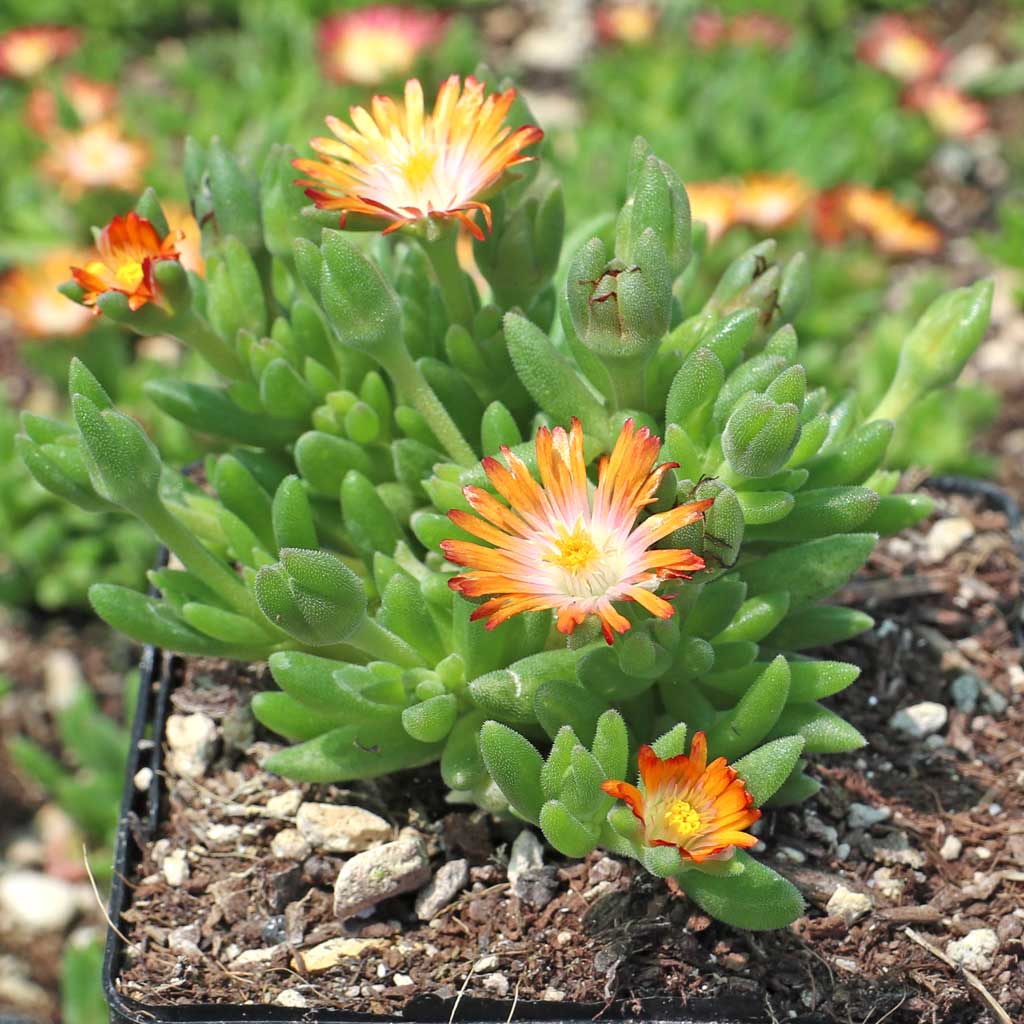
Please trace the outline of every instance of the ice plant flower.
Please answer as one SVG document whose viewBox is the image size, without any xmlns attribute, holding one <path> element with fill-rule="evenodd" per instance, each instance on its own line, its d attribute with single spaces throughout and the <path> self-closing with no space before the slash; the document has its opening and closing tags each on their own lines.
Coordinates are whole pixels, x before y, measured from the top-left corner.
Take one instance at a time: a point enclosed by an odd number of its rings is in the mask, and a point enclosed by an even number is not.
<svg viewBox="0 0 1024 1024">
<path fill-rule="evenodd" d="M 46 338 L 75 336 L 85 330 L 91 321 L 89 311 L 62 295 L 56 288 L 67 278 L 68 265 L 85 259 L 84 254 L 68 249 L 59 249 L 50 253 L 38 263 L 14 268 L 0 278 L 0 307 L 16 335 L 27 338 Z"/>
<path fill-rule="evenodd" d="M 690 41 L 699 49 L 707 51 L 726 44 L 736 46 L 761 46 L 772 49 L 778 49 L 786 46 L 791 36 L 791 29 L 786 23 L 763 13 L 755 12 L 727 17 L 714 9 L 697 12 L 691 19 L 689 25 Z"/>
<path fill-rule="evenodd" d="M 42 169 L 60 185 L 67 196 L 72 199 L 79 198 L 87 189 L 110 188 L 131 192 L 140 189 L 142 184 L 141 172 L 148 159 L 148 151 L 142 143 L 125 138 L 116 122 L 105 120 L 87 126 L 78 132 L 57 134 L 53 137 L 50 149 L 42 161 Z"/>
<path fill-rule="evenodd" d="M 812 198 L 812 188 L 796 174 L 786 172 L 775 174 L 753 174 L 745 177 L 738 191 L 735 210 L 736 219 L 761 231 L 770 232 L 791 225 L 807 208 Z"/>
<path fill-rule="evenodd" d="M 595 27 L 600 38 L 605 42 L 635 45 L 651 41 L 654 37 L 658 23 L 658 11 L 651 3 L 627 2 L 602 4 L 595 12 Z"/>
<path fill-rule="evenodd" d="M 590 616 L 597 616 L 607 643 L 630 628 L 629 620 L 613 607 L 615 601 L 634 601 L 654 615 L 666 619 L 674 613 L 670 602 L 653 592 L 663 579 L 687 579 L 705 566 L 702 558 L 689 549 L 650 549 L 675 530 L 701 519 L 712 500 L 695 501 L 651 516 L 636 526 L 639 513 L 654 500 L 661 480 L 677 463 L 655 465 L 661 441 L 627 419 L 611 453 L 599 461 L 597 486 L 592 496 L 589 491 L 581 425 L 574 417 L 570 430 L 541 428 L 535 437 L 539 484 L 521 459 L 506 447 L 501 448 L 507 467 L 491 456 L 482 463 L 490 481 L 508 506 L 480 487 L 466 486 L 463 493 L 478 515 L 454 508 L 448 516 L 455 525 L 492 546 L 449 538 L 441 546 L 447 560 L 473 570 L 450 579 L 449 587 L 469 598 L 488 597 L 471 615 L 472 620 L 484 619 L 491 630 L 517 613 L 551 609 L 556 613 L 556 629 L 567 635 Z"/>
<path fill-rule="evenodd" d="M 533 158 L 521 152 L 542 138 L 542 130 L 529 124 L 513 130 L 503 123 L 517 94 L 512 88 L 485 97 L 483 82 L 467 76 L 464 87 L 458 75 L 453 75 L 441 86 L 432 112 L 425 113 L 422 86 L 415 78 L 406 83 L 403 103 L 386 96 L 374 96 L 369 111 L 359 106 L 351 109 L 352 126 L 330 116 L 326 123 L 336 137 L 311 139 L 311 145 L 322 160 L 297 159 L 292 164 L 307 177 L 297 181 L 319 208 L 340 211 L 342 228 L 349 214 L 358 214 L 387 224 L 384 234 L 428 218 L 455 218 L 481 241 L 485 234 L 474 218 L 478 210 L 489 228 L 491 211 L 481 197 L 491 190 L 510 167 Z"/>
<path fill-rule="evenodd" d="M 156 261 L 181 258 L 175 243 L 180 237 L 180 232 L 171 232 L 162 240 L 151 222 L 132 211 L 124 217 L 116 216 L 103 229 L 98 237 L 96 256 L 82 267 L 71 266 L 74 279 L 85 291 L 83 303 L 94 307 L 94 314 L 101 312 L 96 302 L 102 294 L 114 291 L 127 295 L 129 308 L 135 311 L 150 302 L 159 302 L 159 294 L 153 278 L 153 268 Z"/>
<path fill-rule="evenodd" d="M 335 82 L 374 86 L 389 78 L 410 72 L 420 52 L 440 41 L 446 29 L 447 17 L 443 14 L 402 6 L 375 5 L 325 18 L 319 25 L 318 42 L 324 74 Z"/>
<path fill-rule="evenodd" d="M 707 226 L 709 241 L 714 242 L 719 238 L 731 227 L 737 223 L 737 206 L 739 191 L 735 183 L 727 181 L 705 182 L 686 184 L 686 190 L 690 205 L 692 218 L 703 222 Z"/>
<path fill-rule="evenodd" d="M 861 60 L 905 82 L 910 83 L 935 78 L 947 63 L 948 55 L 931 36 L 916 27 L 903 16 L 891 14 L 878 17 L 872 21 L 860 39 L 857 52 Z"/>
<path fill-rule="evenodd" d="M 625 802 L 643 826 L 644 841 L 647 846 L 675 846 L 683 859 L 699 863 L 709 859 L 729 859 L 736 847 L 749 848 L 757 843 L 756 837 L 744 831 L 761 817 L 761 811 L 753 807 L 753 796 L 723 756 L 707 765 L 707 742 L 704 732 L 697 732 L 692 739 L 690 753 L 662 760 L 648 745 L 641 746 L 638 756 L 641 789 L 623 781 L 609 780 L 601 784 L 604 792 Z"/>
<path fill-rule="evenodd" d="M 175 238 L 174 247 L 179 255 L 182 266 L 201 277 L 205 276 L 205 263 L 201 250 L 201 230 L 190 208 L 183 204 L 164 201 L 161 206 L 169 228 L 169 237 Z"/>
<path fill-rule="evenodd" d="M 0 35 L 0 77 L 30 78 L 44 70 L 54 62 L 72 53 L 80 45 L 80 33 L 74 28 L 51 25 L 31 25 L 12 29 Z"/>
<path fill-rule="evenodd" d="M 69 73 L 61 78 L 60 90 L 80 123 L 84 125 L 93 124 L 110 116 L 116 108 L 118 98 L 116 89 L 112 84 L 100 82 L 79 74 Z M 40 135 L 47 135 L 60 129 L 60 124 L 57 93 L 50 88 L 38 87 L 31 91 L 26 102 L 26 120 L 30 127 Z"/>
<path fill-rule="evenodd" d="M 842 202 L 843 217 L 854 228 L 864 231 L 880 251 L 892 255 L 930 255 L 940 251 L 942 244 L 942 234 L 936 226 L 916 216 L 910 209 L 896 201 L 890 192 L 851 185 L 845 191 Z"/>
<path fill-rule="evenodd" d="M 985 130 L 989 123 L 988 111 L 984 104 L 967 96 L 955 87 L 941 82 L 923 81 L 912 84 L 905 93 L 903 100 L 906 107 L 922 112 L 938 133 L 946 137 L 960 139 L 969 138 Z"/>
</svg>

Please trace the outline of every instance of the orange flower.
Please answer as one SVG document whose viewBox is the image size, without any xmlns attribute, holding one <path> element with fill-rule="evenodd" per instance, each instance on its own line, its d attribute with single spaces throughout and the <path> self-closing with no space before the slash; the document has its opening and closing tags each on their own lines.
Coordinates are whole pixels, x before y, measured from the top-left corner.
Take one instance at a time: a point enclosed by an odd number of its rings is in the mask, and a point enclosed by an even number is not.
<svg viewBox="0 0 1024 1024">
<path fill-rule="evenodd" d="M 970 98 L 957 88 L 940 82 L 924 81 L 912 84 L 903 96 L 906 107 L 921 111 L 937 131 L 944 136 L 961 139 L 971 137 L 985 130 L 989 123 L 988 113 L 984 104 Z"/>
<path fill-rule="evenodd" d="M 933 255 L 941 249 L 943 242 L 942 234 L 936 226 L 916 216 L 910 209 L 896 201 L 890 192 L 857 185 L 839 186 L 819 196 L 815 211 L 815 231 L 819 239 L 828 244 L 838 243 L 852 231 L 859 231 L 867 235 L 879 250 L 890 255 Z"/>
<path fill-rule="evenodd" d="M 750 848 L 757 843 L 756 837 L 743 831 L 761 817 L 761 812 L 752 806 L 753 797 L 723 756 L 707 765 L 707 744 L 704 732 L 697 732 L 693 738 L 689 755 L 681 755 L 663 760 L 647 744 L 640 748 L 638 757 L 641 788 L 617 780 L 608 780 L 601 785 L 604 792 L 625 802 L 643 825 L 646 846 L 675 846 L 682 858 L 699 863 L 709 859 L 729 859 L 735 847 Z"/>
<path fill-rule="evenodd" d="M 736 219 L 762 231 L 769 232 L 791 225 L 806 209 L 812 198 L 812 190 L 801 178 L 791 173 L 752 174 L 745 177 L 736 200 Z"/>
<path fill-rule="evenodd" d="M 176 239 L 174 245 L 179 255 L 182 266 L 201 277 L 205 276 L 205 263 L 201 250 L 201 232 L 197 221 L 188 206 L 171 202 L 162 202 L 162 209 L 169 228 L 169 236 Z"/>
<path fill-rule="evenodd" d="M 151 222 L 132 211 L 124 217 L 115 216 L 101 232 L 97 241 L 97 256 L 81 268 L 72 265 L 71 270 L 75 280 L 85 291 L 82 303 L 96 307 L 93 312 L 99 315 L 100 309 L 96 304 L 99 297 L 107 292 L 114 291 L 127 295 L 129 308 L 135 311 L 150 302 L 159 302 L 160 297 L 153 276 L 154 265 L 158 260 L 179 259 L 180 255 L 174 243 L 181 236 L 175 232 L 169 233 L 162 241 Z"/>
<path fill-rule="evenodd" d="M 69 264 L 86 258 L 84 254 L 68 249 L 51 251 L 40 263 L 15 268 L 0 278 L 0 306 L 17 334 L 25 337 L 44 338 L 74 336 L 85 330 L 91 319 L 89 312 L 57 291 L 58 286 L 66 279 Z"/>
<path fill-rule="evenodd" d="M 873 20 L 861 37 L 857 52 L 861 60 L 905 82 L 913 82 L 936 77 L 947 62 L 948 56 L 930 35 L 915 27 L 903 16 L 891 14 L 881 16 Z"/>
<path fill-rule="evenodd" d="M 79 74 L 69 73 L 61 79 L 61 92 L 82 125 L 92 124 L 112 114 L 117 104 L 117 91 L 113 85 L 93 80 Z M 26 119 L 30 127 L 39 134 L 46 135 L 59 129 L 58 96 L 53 89 L 38 87 L 31 91 L 26 102 Z"/>
<path fill-rule="evenodd" d="M 714 242 L 737 222 L 737 204 L 740 192 L 734 183 L 726 181 L 714 182 L 692 183 L 685 186 L 689 200 L 692 218 L 704 222 L 708 230 L 709 241 Z"/>
<path fill-rule="evenodd" d="M 490 207 L 479 198 L 495 186 L 508 168 L 532 158 L 521 154 L 523 149 L 541 139 L 543 134 L 536 126 L 524 126 L 513 131 L 503 123 L 516 96 L 514 88 L 484 97 L 484 84 L 469 76 L 463 89 L 459 76 L 453 75 L 441 86 L 433 111 L 425 114 L 422 87 L 417 79 L 407 81 L 403 103 L 384 96 L 374 96 L 370 112 L 361 107 L 351 108 L 353 127 L 329 116 L 326 123 L 337 138 L 314 138 L 310 144 L 323 160 L 296 159 L 292 165 L 310 177 L 297 180 L 319 208 L 340 210 L 342 228 L 349 213 L 361 214 L 383 223 L 391 222 L 384 233 L 429 218 L 457 218 L 478 239 L 485 237 L 474 216 L 479 210 L 490 227 Z"/>
<path fill-rule="evenodd" d="M 125 138 L 115 121 L 105 120 L 87 126 L 78 132 L 70 133 L 60 132 L 53 137 L 50 150 L 41 162 L 44 172 L 58 182 L 67 196 L 72 199 L 78 198 L 88 189 L 113 188 L 131 192 L 140 189 L 142 184 L 141 172 L 148 159 L 147 148 L 141 143 Z"/>
<path fill-rule="evenodd" d="M 631 45 L 647 42 L 653 39 L 658 25 L 658 10 L 650 4 L 639 2 L 627 2 L 604 4 L 595 11 L 595 27 L 600 38 L 607 42 Z"/>
<path fill-rule="evenodd" d="M 381 5 L 331 16 L 321 22 L 318 33 L 318 40 L 324 74 L 335 82 L 349 82 L 371 86 L 411 70 L 419 53 L 440 41 L 446 29 L 447 19 L 445 15 L 409 7 L 396 7 Z"/>
<path fill-rule="evenodd" d="M 695 501 L 649 517 L 638 527 L 635 522 L 643 509 L 654 501 L 661 480 L 677 463 L 655 465 L 661 441 L 627 419 L 611 453 L 599 461 L 597 490 L 590 496 L 580 422 L 574 418 L 568 433 L 562 427 L 539 429 L 536 440 L 537 465 L 541 483 L 535 481 L 526 465 L 507 447 L 500 449 L 508 468 L 491 456 L 482 460 L 486 474 L 508 507 L 482 488 L 467 486 L 463 492 L 478 516 L 456 508 L 448 513 L 453 524 L 493 546 L 446 539 L 441 546 L 447 560 L 475 570 L 452 578 L 448 586 L 467 597 L 490 596 L 470 615 L 473 620 L 485 619 L 489 630 L 522 611 L 555 610 L 557 630 L 568 635 L 590 615 L 598 617 L 607 643 L 630 628 L 629 620 L 613 607 L 614 601 L 635 601 L 652 614 L 665 619 L 674 613 L 670 603 L 653 592 L 662 579 L 684 579 L 705 567 L 702 559 L 689 549 L 648 549 L 671 532 L 701 519 L 712 500 Z"/>
<path fill-rule="evenodd" d="M 80 45 L 80 33 L 74 28 L 50 25 L 35 25 L 16 28 L 0 34 L 0 77 L 31 78 L 54 62 L 73 52 Z"/>
<path fill-rule="evenodd" d="M 782 48 L 788 43 L 791 36 L 791 28 L 784 22 L 759 12 L 737 15 L 727 18 L 717 11 L 708 10 L 699 12 L 692 17 L 689 24 L 690 41 L 700 50 L 710 50 L 725 44 L 736 46 L 747 46 L 756 45 L 774 49 Z"/>
</svg>

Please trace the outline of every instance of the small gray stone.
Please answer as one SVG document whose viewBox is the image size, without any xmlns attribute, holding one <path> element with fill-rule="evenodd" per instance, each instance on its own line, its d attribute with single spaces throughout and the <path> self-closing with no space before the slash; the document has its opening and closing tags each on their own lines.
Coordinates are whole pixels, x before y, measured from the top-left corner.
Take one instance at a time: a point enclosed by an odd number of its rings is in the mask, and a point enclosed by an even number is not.
<svg viewBox="0 0 1024 1024">
<path fill-rule="evenodd" d="M 172 887 L 180 887 L 190 876 L 190 870 L 185 851 L 181 849 L 176 849 L 167 854 L 163 861 L 161 869 L 167 884 Z"/>
<path fill-rule="evenodd" d="M 189 778 L 201 777 L 206 771 L 215 756 L 218 742 L 217 727 L 212 718 L 200 713 L 187 715 L 175 714 L 168 716 L 165 727 L 165 734 L 170 753 L 168 759 L 168 768 L 172 773 Z"/>
<path fill-rule="evenodd" d="M 939 520 L 933 524 L 926 538 L 925 551 L 926 558 L 933 564 L 944 561 L 974 535 L 975 529 L 971 521 L 963 517 L 950 517 Z"/>
<path fill-rule="evenodd" d="M 557 868 L 553 866 L 545 866 L 538 869 L 522 871 L 518 873 L 515 881 L 511 886 L 511 892 L 523 902 L 536 909 L 540 909 L 546 906 L 554 898 L 560 887 Z"/>
<path fill-rule="evenodd" d="M 892 817 L 892 808 L 877 808 L 858 802 L 852 802 L 849 807 L 847 813 L 847 821 L 850 827 L 856 829 L 865 829 L 888 820 Z"/>
<path fill-rule="evenodd" d="M 925 701 L 897 711 L 888 722 L 891 727 L 913 738 L 922 739 L 944 728 L 948 718 L 948 712 L 945 706 L 937 702 Z"/>
<path fill-rule="evenodd" d="M 300 789 L 291 789 L 276 795 L 267 800 L 264 810 L 265 816 L 277 818 L 291 818 L 296 814 L 303 802 L 303 795 Z"/>
<path fill-rule="evenodd" d="M 510 985 L 507 976 L 499 972 L 495 972 L 485 977 L 482 983 L 483 987 L 490 993 L 497 998 L 504 999 L 508 994 Z"/>
<path fill-rule="evenodd" d="M 287 828 L 276 834 L 271 842 L 271 851 L 275 857 L 279 859 L 301 861 L 305 861 L 313 850 L 306 839 L 297 829 Z"/>
<path fill-rule="evenodd" d="M 514 886 L 517 880 L 523 873 L 540 869 L 543 865 L 543 846 L 532 831 L 525 829 L 518 834 L 512 845 L 507 868 L 507 876 L 510 883 Z"/>
<path fill-rule="evenodd" d="M 947 861 L 953 861 L 959 858 L 962 852 L 963 846 L 962 841 L 954 835 L 948 835 L 942 845 L 939 852 L 941 857 Z"/>
<path fill-rule="evenodd" d="M 445 863 L 438 870 L 431 881 L 418 894 L 415 905 L 415 911 L 420 920 L 428 921 L 451 902 L 469 884 L 469 868 L 467 859 L 460 859 Z"/>
<path fill-rule="evenodd" d="M 552 986 L 547 987 L 542 994 L 542 999 L 546 1001 L 553 1001 L 558 1002 L 566 1000 L 566 993 Z"/>
<path fill-rule="evenodd" d="M 1008 708 L 1008 700 L 999 692 L 990 686 L 984 686 L 982 693 L 982 703 L 985 709 L 990 713 L 996 715 L 1002 714 Z"/>
<path fill-rule="evenodd" d="M 394 986 L 402 988 L 413 986 L 415 983 L 413 978 L 406 974 L 400 973 L 396 973 L 392 980 Z"/>
<path fill-rule="evenodd" d="M 776 852 L 777 857 L 782 860 L 797 864 L 805 863 L 807 859 L 806 855 L 803 851 L 791 846 L 779 846 Z"/>
<path fill-rule="evenodd" d="M 479 958 L 473 965 L 474 972 L 477 974 L 486 974 L 497 970 L 500 962 L 498 955 L 490 954 Z"/>
<path fill-rule="evenodd" d="M 973 714 L 977 706 L 981 690 L 980 682 L 974 674 L 964 673 L 952 681 L 950 692 L 954 703 L 959 710 L 966 714 Z"/>
<path fill-rule="evenodd" d="M 78 907 L 75 887 L 65 881 L 39 872 L 26 870 L 15 870 L 0 876 L 0 920 L 15 933 L 38 934 L 64 931 L 75 917 Z"/>
<path fill-rule="evenodd" d="M 305 1008 L 308 1006 L 306 997 L 295 989 L 286 989 L 279 993 L 273 1001 L 275 1005 L 292 1008 Z"/>
<path fill-rule="evenodd" d="M 346 920 L 389 898 L 420 888 L 430 879 L 429 859 L 422 840 L 410 836 L 405 837 L 359 853 L 343 864 L 335 883 L 334 896 L 334 912 L 339 919 Z"/>
<path fill-rule="evenodd" d="M 614 881 L 618 879 L 622 872 L 622 863 L 609 856 L 604 856 L 592 865 L 589 872 L 589 878 L 591 882 L 596 883 L 603 881 Z"/>
<path fill-rule="evenodd" d="M 874 844 L 872 855 L 873 859 L 883 864 L 898 864 L 917 869 L 922 868 L 927 861 L 922 851 L 911 848 L 907 834 L 902 831 L 893 831 Z"/>
<path fill-rule="evenodd" d="M 51 713 L 56 715 L 65 710 L 71 705 L 86 686 L 79 661 L 70 651 L 62 649 L 54 649 L 46 653 L 43 664 L 44 690 L 47 706 Z"/>
<path fill-rule="evenodd" d="M 958 965 L 975 972 L 983 972 L 989 970 L 993 964 L 994 957 L 999 948 L 999 939 L 997 933 L 991 928 L 973 929 L 961 939 L 949 941 L 946 947 L 946 954 Z"/>
<path fill-rule="evenodd" d="M 873 908 L 873 902 L 869 895 L 851 890 L 840 884 L 835 890 L 826 905 L 826 910 L 829 915 L 842 917 L 848 924 L 852 924 Z"/>
<path fill-rule="evenodd" d="M 392 828 L 386 820 L 361 807 L 307 802 L 301 805 L 295 815 L 297 829 L 315 850 L 328 853 L 352 853 L 364 851 L 378 843 L 388 840 L 392 834 Z"/>
<path fill-rule="evenodd" d="M 168 934 L 168 949 L 175 954 L 197 959 L 201 956 L 199 945 L 201 935 L 199 924 L 195 922 L 191 924 L 178 927 L 171 930 Z"/>
</svg>

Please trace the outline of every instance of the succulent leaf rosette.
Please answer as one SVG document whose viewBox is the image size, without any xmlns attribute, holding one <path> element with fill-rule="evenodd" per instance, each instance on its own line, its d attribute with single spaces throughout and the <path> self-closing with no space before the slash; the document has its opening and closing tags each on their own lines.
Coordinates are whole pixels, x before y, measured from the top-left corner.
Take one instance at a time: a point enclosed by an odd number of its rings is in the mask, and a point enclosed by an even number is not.
<svg viewBox="0 0 1024 1024">
<path fill-rule="evenodd" d="M 268 767 L 294 780 L 343 782 L 436 762 L 453 798 L 536 824 L 557 851 L 578 858 L 601 846 L 674 881 L 709 913 L 740 928 L 781 928 L 803 909 L 794 886 L 748 854 L 763 809 L 803 801 L 818 789 L 807 761 L 863 745 L 861 734 L 821 702 L 854 682 L 857 668 L 814 653 L 872 627 L 862 611 L 824 602 L 864 564 L 877 539 L 921 520 L 931 508 L 924 496 L 894 492 L 899 476 L 884 463 L 894 424 L 923 396 L 950 386 L 985 332 L 992 287 L 985 281 L 938 298 L 906 339 L 888 389 L 872 411 L 858 397 L 808 389 L 793 322 L 808 292 L 806 260 L 776 261 L 773 242 L 762 242 L 732 262 L 703 306 L 694 303 L 692 271 L 708 235 L 692 229 L 688 194 L 673 170 L 638 139 L 629 158 L 628 199 L 602 231 L 563 255 L 563 198 L 535 149 L 542 137 L 512 86 L 448 78 L 428 112 L 419 82 L 408 82 L 402 101 L 379 97 L 313 144 L 316 160 L 274 149 L 254 180 L 220 144 L 188 143 L 186 166 L 194 214 L 203 227 L 203 277 L 186 264 L 153 193 L 100 234 L 101 250 L 61 290 L 139 332 L 173 334 L 211 364 L 205 381 L 163 378 L 148 387 L 152 403 L 213 444 L 201 486 L 166 467 L 154 445 L 77 361 L 69 373 L 75 428 L 26 417 L 18 449 L 42 486 L 87 509 L 127 508 L 176 554 L 180 566 L 151 572 L 157 598 L 101 583 L 90 592 L 98 614 L 134 639 L 183 653 L 268 662 L 279 689 L 254 698 L 256 718 L 286 741 Z M 787 219 L 762 193 L 753 216 Z"/>
</svg>

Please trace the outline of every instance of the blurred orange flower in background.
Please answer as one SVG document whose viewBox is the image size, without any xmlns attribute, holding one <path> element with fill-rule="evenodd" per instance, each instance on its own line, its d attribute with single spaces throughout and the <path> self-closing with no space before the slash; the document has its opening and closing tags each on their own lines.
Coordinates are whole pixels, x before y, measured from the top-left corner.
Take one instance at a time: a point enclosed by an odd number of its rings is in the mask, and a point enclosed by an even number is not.
<svg viewBox="0 0 1024 1024">
<path fill-rule="evenodd" d="M 205 263 L 201 250 L 201 230 L 190 208 L 183 204 L 165 201 L 161 204 L 169 229 L 169 237 L 174 238 L 174 247 L 178 252 L 182 266 L 200 276 L 205 276 Z"/>
<path fill-rule="evenodd" d="M 112 114 L 118 103 L 117 89 L 111 84 L 100 82 L 76 73 L 68 73 L 61 78 L 60 93 L 82 125 L 88 125 L 102 120 Z M 59 99 L 58 91 L 41 86 L 33 89 L 27 98 L 25 112 L 28 125 L 41 136 L 60 130 Z"/>
<path fill-rule="evenodd" d="M 75 281 L 84 289 L 83 304 L 95 306 L 101 294 L 114 291 L 127 295 L 129 308 L 135 311 L 150 302 L 159 301 L 159 294 L 152 275 L 154 263 L 160 260 L 179 260 L 180 254 L 176 246 L 177 232 L 169 232 L 162 240 L 151 222 L 132 211 L 123 217 L 117 215 L 103 228 L 97 240 L 96 252 L 83 268 L 72 265 L 71 271 Z M 93 311 L 97 314 L 101 311 L 97 306 Z"/>
<path fill-rule="evenodd" d="M 897 201 L 890 192 L 857 185 L 846 185 L 832 190 L 819 198 L 816 211 L 816 234 L 822 241 L 832 244 L 842 241 L 850 232 L 860 232 L 866 235 L 880 251 L 890 255 L 908 256 L 917 255 L 933 255 L 941 249 L 943 242 L 942 233 L 935 225 L 915 215 L 912 210 Z"/>
<path fill-rule="evenodd" d="M 15 28 L 0 34 L 0 77 L 30 78 L 44 70 L 56 61 L 75 51 L 81 43 L 80 33 L 74 28 L 51 25 L 35 25 Z"/>
<path fill-rule="evenodd" d="M 687 183 L 685 187 L 689 200 L 692 219 L 702 221 L 707 227 L 709 241 L 714 242 L 736 223 L 736 210 L 739 191 L 735 183 L 727 181 Z"/>
<path fill-rule="evenodd" d="M 813 196 L 812 188 L 796 174 L 790 172 L 753 174 L 746 176 L 737 192 L 735 215 L 737 220 L 763 231 L 772 231 L 791 225 L 807 208 Z"/>
<path fill-rule="evenodd" d="M 446 15 L 410 7 L 379 5 L 334 15 L 323 20 L 319 26 L 318 41 L 324 74 L 334 82 L 373 85 L 411 71 L 420 52 L 438 43 L 444 35 L 448 20 Z"/>
<path fill-rule="evenodd" d="M 939 133 L 950 138 L 969 138 L 985 130 L 989 124 L 989 115 L 985 105 L 967 96 L 955 87 L 942 82 L 922 81 L 909 86 L 904 95 L 904 102 L 907 107 L 922 112 Z"/>
<path fill-rule="evenodd" d="M 857 52 L 861 60 L 905 82 L 911 83 L 936 77 L 942 70 L 948 59 L 948 55 L 930 35 L 915 26 L 906 18 L 900 15 L 888 14 L 874 18 L 861 36 Z"/>
<path fill-rule="evenodd" d="M 124 137 L 116 120 L 103 120 L 87 126 L 76 132 L 58 132 L 53 135 L 49 151 L 43 158 L 41 165 L 43 171 L 57 183 L 68 198 L 76 199 L 91 188 L 113 188 L 131 192 L 142 187 L 141 173 L 149 158 L 148 150 L 143 143 Z"/>
<path fill-rule="evenodd" d="M 788 44 L 792 34 L 790 26 L 778 19 L 760 12 L 754 12 L 727 17 L 714 9 L 697 12 L 689 22 L 689 34 L 691 43 L 701 50 L 710 50 L 724 45 L 741 46 L 757 45 L 772 49 L 782 48 Z"/>
<path fill-rule="evenodd" d="M 69 337 L 79 334 L 87 328 L 91 320 L 89 311 L 61 294 L 56 288 L 67 279 L 69 265 L 88 259 L 88 253 L 68 248 L 60 248 L 52 251 L 38 262 L 14 268 L 0 277 L 0 309 L 16 336 L 35 338 Z"/>
<path fill-rule="evenodd" d="M 636 44 L 653 40 L 658 24 L 659 16 L 658 11 L 653 5 L 641 2 L 605 3 L 595 11 L 595 28 L 602 41 L 613 43 Z"/>
</svg>

